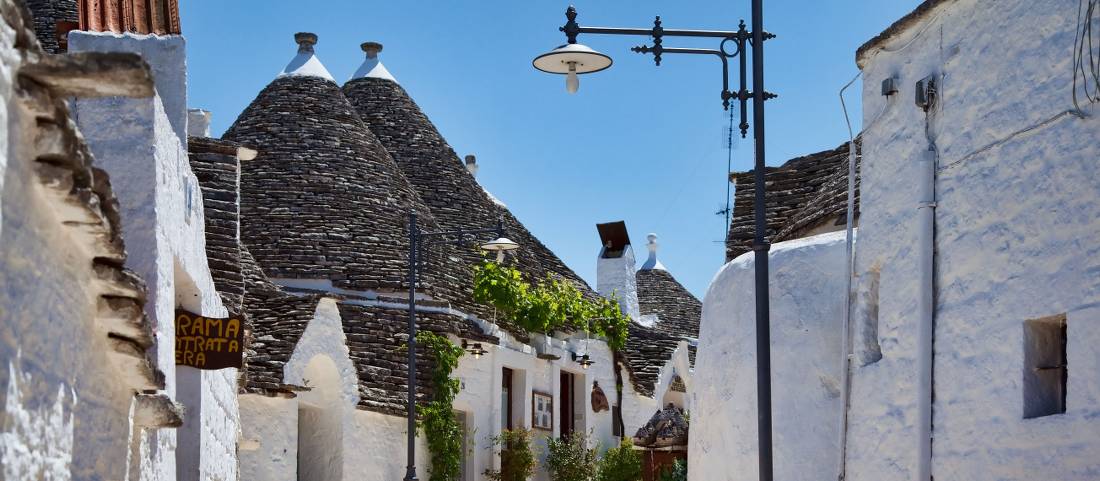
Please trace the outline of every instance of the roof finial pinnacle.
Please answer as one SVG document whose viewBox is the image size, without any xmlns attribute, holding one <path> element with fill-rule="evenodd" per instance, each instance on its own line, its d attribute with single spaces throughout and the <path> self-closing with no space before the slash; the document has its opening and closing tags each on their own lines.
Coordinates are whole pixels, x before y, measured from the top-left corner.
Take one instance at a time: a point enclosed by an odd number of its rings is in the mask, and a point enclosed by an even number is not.
<svg viewBox="0 0 1100 481">
<path fill-rule="evenodd" d="M 648 259 L 643 263 L 642 270 L 651 270 L 655 269 L 666 270 L 657 258 L 657 252 L 659 245 L 657 241 L 658 237 L 657 233 L 651 233 L 646 236 L 648 241 L 647 246 L 649 253 Z"/>
<path fill-rule="evenodd" d="M 314 52 L 314 45 L 318 42 L 318 37 L 316 34 L 308 32 L 299 32 L 294 35 L 295 42 L 299 45 L 298 53 Z"/>
<path fill-rule="evenodd" d="M 366 54 L 366 58 L 376 58 L 383 49 L 383 45 L 381 43 L 370 41 L 361 44 L 361 48 Z"/>
</svg>

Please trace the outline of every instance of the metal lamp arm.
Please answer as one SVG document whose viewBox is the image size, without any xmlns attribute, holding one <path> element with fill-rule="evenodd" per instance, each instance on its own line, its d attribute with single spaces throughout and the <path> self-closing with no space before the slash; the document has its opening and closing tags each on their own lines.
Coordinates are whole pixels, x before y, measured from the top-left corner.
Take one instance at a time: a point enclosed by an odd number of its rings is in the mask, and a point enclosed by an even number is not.
<svg viewBox="0 0 1100 481">
<path fill-rule="evenodd" d="M 749 125 L 747 119 L 747 102 L 753 98 L 753 93 L 747 90 L 745 50 L 747 45 L 752 42 L 753 33 L 747 30 L 743 19 L 739 24 L 738 31 L 664 29 L 659 15 L 655 18 L 654 25 L 651 29 L 629 28 L 587 27 L 579 25 L 576 21 L 577 13 L 575 7 L 571 6 L 566 11 L 567 23 L 558 29 L 566 34 L 568 43 L 573 44 L 577 42 L 577 35 L 583 33 L 613 35 L 626 35 L 647 36 L 653 38 L 653 44 L 634 47 L 630 50 L 640 53 L 653 53 L 656 66 L 660 66 L 662 55 L 668 53 L 716 55 L 722 62 L 723 88 L 721 94 L 724 109 L 728 110 L 732 99 L 740 102 L 740 129 L 742 138 L 746 138 Z M 665 36 L 721 38 L 722 42 L 719 49 L 669 48 L 663 47 L 663 40 Z M 735 93 L 729 89 L 729 70 L 728 59 L 739 56 L 740 87 Z M 736 51 L 728 52 L 725 47 L 727 42 L 733 42 L 736 47 Z M 775 38 L 774 34 L 761 32 L 764 40 Z M 775 94 L 764 92 L 764 100 L 775 98 Z"/>
</svg>

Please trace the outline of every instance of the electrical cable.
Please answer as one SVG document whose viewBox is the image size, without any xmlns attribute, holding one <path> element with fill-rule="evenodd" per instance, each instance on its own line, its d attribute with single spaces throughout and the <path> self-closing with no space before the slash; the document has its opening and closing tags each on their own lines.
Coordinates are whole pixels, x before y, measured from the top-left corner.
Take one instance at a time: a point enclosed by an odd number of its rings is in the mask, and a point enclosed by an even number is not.
<svg viewBox="0 0 1100 481">
<path fill-rule="evenodd" d="M 1094 38 L 1093 23 L 1100 19 L 1100 0 L 1079 0 L 1077 24 L 1074 42 L 1072 97 L 1074 106 L 1080 116 L 1085 115 L 1079 104 L 1078 93 L 1078 84 L 1079 80 L 1086 100 L 1091 103 L 1100 102 L 1100 61 L 1095 53 L 1094 42 L 1100 46 L 1100 39 Z M 1091 92 L 1089 87 L 1090 82 L 1094 86 Z M 1087 55 L 1088 63 L 1084 62 Z M 1091 75 L 1092 81 L 1088 80 Z"/>
</svg>

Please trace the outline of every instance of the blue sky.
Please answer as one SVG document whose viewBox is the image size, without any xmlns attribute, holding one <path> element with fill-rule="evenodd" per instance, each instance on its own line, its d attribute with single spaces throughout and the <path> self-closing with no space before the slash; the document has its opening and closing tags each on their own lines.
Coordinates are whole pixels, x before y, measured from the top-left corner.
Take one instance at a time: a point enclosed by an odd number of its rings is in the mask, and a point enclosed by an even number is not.
<svg viewBox="0 0 1100 481">
<path fill-rule="evenodd" d="M 583 35 L 578 40 L 613 57 L 615 64 L 607 71 L 581 77 L 579 94 L 567 95 L 562 78 L 533 70 L 531 58 L 565 42 L 560 31 L 567 2 L 531 1 L 426 2 L 380 2 L 357 0 L 315 0 L 307 2 L 243 0 L 181 2 L 183 30 L 188 40 L 189 104 L 213 111 L 213 133 L 219 136 L 295 54 L 294 31 L 318 33 L 317 54 L 341 84 L 363 61 L 359 43 L 369 40 L 384 43 L 381 60 L 433 121 L 459 155 L 476 154 L 481 168 L 478 180 L 513 211 L 528 228 L 592 285 L 595 280 L 595 259 L 600 247 L 595 223 L 625 220 L 641 264 L 645 257 L 645 235 L 651 231 L 660 235 L 660 259 L 684 285 L 700 298 L 723 261 L 724 218 L 714 213 L 726 206 L 726 129 L 729 120 L 720 103 L 721 69 L 716 58 L 667 54 L 658 68 L 649 56 L 629 52 L 629 47 L 649 42 L 647 38 Z M 765 29 L 779 36 L 766 45 L 766 89 L 781 96 L 767 103 L 767 164 L 777 165 L 794 156 L 834 148 L 848 137 L 836 93 L 855 73 L 854 49 L 919 4 L 919 0 L 766 0 Z M 750 15 L 748 0 L 679 2 L 575 1 L 581 25 L 648 28 L 659 14 L 665 28 L 733 29 Z M 752 138 L 735 140 L 732 165 L 735 172 L 752 168 Z M 666 38 L 664 46 L 716 47 L 714 40 Z M 857 115 L 859 95 L 849 95 Z"/>
</svg>

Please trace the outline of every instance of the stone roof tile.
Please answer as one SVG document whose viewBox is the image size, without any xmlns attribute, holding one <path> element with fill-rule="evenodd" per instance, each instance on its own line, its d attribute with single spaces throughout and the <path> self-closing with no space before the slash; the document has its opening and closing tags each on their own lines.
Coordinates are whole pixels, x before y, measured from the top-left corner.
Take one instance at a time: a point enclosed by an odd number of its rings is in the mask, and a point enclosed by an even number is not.
<svg viewBox="0 0 1100 481">
<path fill-rule="evenodd" d="M 767 240 L 772 243 L 797 238 L 826 222 L 843 222 L 847 207 L 847 184 L 849 144 L 846 142 L 837 148 L 792 159 L 779 167 L 769 167 L 765 169 L 767 192 L 766 202 Z M 733 212 L 726 249 L 726 262 L 740 255 L 751 251 L 755 232 L 754 213 L 754 182 L 753 171 L 730 173 L 730 180 L 736 184 Z M 857 163 L 856 192 L 856 218 L 859 212 L 859 176 Z"/>
</svg>

